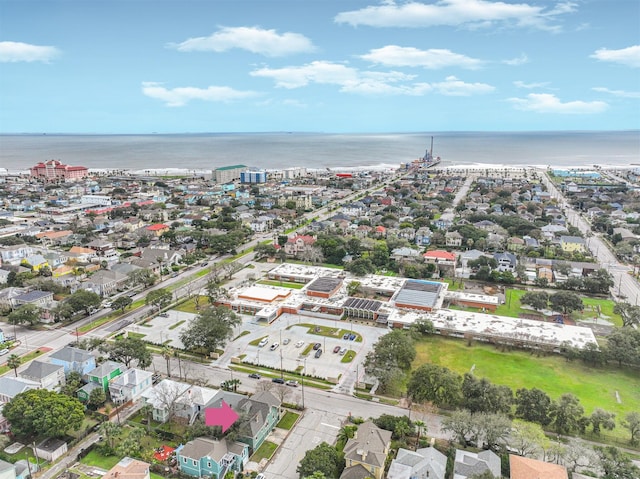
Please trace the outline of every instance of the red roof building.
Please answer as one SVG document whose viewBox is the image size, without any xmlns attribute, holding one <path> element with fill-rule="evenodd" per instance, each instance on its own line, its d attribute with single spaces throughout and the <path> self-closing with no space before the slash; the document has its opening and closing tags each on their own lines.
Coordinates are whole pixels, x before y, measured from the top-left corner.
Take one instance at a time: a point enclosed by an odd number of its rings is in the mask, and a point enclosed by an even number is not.
<svg viewBox="0 0 640 479">
<path fill-rule="evenodd" d="M 442 250 L 433 250 L 431 251 L 427 251 L 424 255 L 425 261 L 433 263 L 455 262 L 456 258 L 456 253 L 449 252 Z"/>
<path fill-rule="evenodd" d="M 146 227 L 146 230 L 152 233 L 157 237 L 161 236 L 164 232 L 166 232 L 170 230 L 170 226 L 161 223 L 159 224 L 153 224 Z"/>
<path fill-rule="evenodd" d="M 88 168 L 81 166 L 72 166 L 66 165 L 57 160 L 50 160 L 46 162 L 40 162 L 30 169 L 30 172 L 32 177 L 46 181 L 73 181 L 88 177 Z"/>
</svg>

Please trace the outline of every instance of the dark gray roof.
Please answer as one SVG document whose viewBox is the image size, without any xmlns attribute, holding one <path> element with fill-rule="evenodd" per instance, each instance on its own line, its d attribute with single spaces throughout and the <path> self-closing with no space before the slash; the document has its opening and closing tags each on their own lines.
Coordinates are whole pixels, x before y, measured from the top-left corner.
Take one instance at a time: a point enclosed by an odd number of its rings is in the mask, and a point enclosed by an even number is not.
<svg viewBox="0 0 640 479">
<path fill-rule="evenodd" d="M 49 296 L 53 297 L 53 293 L 46 291 L 33 290 L 27 293 L 22 294 L 15 297 L 14 300 L 18 301 L 27 302 L 31 302 L 36 301 Z"/>
<path fill-rule="evenodd" d="M 20 373 L 20 376 L 24 378 L 36 380 L 40 380 L 49 376 L 65 368 L 61 365 L 58 365 L 46 362 L 38 361 L 32 361 L 26 369 Z"/>
<path fill-rule="evenodd" d="M 65 346 L 64 348 L 60 350 L 53 353 L 50 357 L 61 361 L 70 362 L 84 362 L 89 360 L 94 357 L 90 352 L 82 349 L 69 346 Z"/>
<path fill-rule="evenodd" d="M 382 303 L 379 301 L 360 298 L 350 297 L 344 302 L 343 307 L 371 311 L 376 312 L 382 307 Z"/>
<path fill-rule="evenodd" d="M 43 450 L 49 452 L 53 452 L 61 447 L 66 444 L 63 440 L 55 438 L 48 438 L 37 445 L 37 449 Z"/>
<path fill-rule="evenodd" d="M 333 291 L 337 288 L 342 284 L 342 279 L 338 278 L 326 277 L 319 277 L 310 283 L 307 288 L 308 291 L 312 291 L 325 293 L 329 293 Z"/>
</svg>

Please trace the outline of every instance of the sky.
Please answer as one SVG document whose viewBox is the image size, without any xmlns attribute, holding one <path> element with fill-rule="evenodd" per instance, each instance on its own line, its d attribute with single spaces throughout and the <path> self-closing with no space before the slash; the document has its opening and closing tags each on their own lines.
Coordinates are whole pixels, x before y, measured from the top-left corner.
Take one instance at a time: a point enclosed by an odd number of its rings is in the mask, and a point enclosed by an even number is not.
<svg viewBox="0 0 640 479">
<path fill-rule="evenodd" d="M 440 131 L 640 130 L 640 0 L 441 0 L 437 1 L 313 0 L 0 0 L 0 133 L 113 133 L 281 132 L 380 133 Z"/>
</svg>

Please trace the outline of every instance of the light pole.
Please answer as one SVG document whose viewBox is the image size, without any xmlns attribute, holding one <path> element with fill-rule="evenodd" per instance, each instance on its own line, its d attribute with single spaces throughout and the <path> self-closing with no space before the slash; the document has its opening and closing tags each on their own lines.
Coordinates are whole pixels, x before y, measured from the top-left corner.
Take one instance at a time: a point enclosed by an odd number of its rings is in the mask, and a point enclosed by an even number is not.
<svg viewBox="0 0 640 479">
<path fill-rule="evenodd" d="M 304 375 L 306 371 L 306 362 L 307 358 L 306 357 L 303 361 L 303 368 L 301 372 L 301 377 L 302 405 L 303 410 L 305 409 L 305 405 L 304 388 Z"/>
</svg>

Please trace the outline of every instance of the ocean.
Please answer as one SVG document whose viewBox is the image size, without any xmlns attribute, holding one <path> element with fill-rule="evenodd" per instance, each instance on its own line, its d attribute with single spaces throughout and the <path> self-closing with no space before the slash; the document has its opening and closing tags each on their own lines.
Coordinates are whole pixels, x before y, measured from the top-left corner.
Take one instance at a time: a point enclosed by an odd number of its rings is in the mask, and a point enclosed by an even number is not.
<svg viewBox="0 0 640 479">
<path fill-rule="evenodd" d="M 280 169 L 297 166 L 315 169 L 393 168 L 422 156 L 430 146 L 432 135 L 434 140 L 433 155 L 442 157 L 441 167 L 503 166 L 576 167 L 598 165 L 604 167 L 626 167 L 640 165 L 640 130 L 629 131 L 525 132 L 453 132 L 377 134 L 273 133 L 227 133 L 120 135 L 22 134 L 0 135 L 0 167 L 12 172 L 26 170 L 38 162 L 55 159 L 71 165 L 81 165 L 93 169 L 125 169 L 135 171 L 201 171 L 234 164 L 270 169 Z"/>
</svg>

